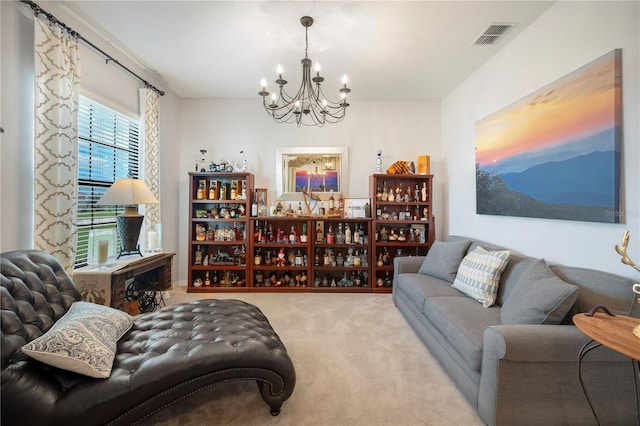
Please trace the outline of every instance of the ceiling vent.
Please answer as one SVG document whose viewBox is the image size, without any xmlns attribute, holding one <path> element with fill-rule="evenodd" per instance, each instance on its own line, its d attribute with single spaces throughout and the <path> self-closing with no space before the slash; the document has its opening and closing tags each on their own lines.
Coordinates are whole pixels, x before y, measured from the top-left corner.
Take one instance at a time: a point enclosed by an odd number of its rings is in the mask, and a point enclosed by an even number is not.
<svg viewBox="0 0 640 426">
<path fill-rule="evenodd" d="M 477 45 L 492 45 L 496 44 L 498 40 L 510 31 L 517 23 L 493 23 L 488 26 L 472 44 Z"/>
</svg>

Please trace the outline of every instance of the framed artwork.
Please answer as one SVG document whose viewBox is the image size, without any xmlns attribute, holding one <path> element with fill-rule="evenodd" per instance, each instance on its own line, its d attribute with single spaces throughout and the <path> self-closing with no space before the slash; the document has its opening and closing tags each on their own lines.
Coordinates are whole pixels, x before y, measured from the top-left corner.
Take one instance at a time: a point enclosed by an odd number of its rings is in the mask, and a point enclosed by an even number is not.
<svg viewBox="0 0 640 426">
<path fill-rule="evenodd" d="M 367 204 L 371 205 L 370 204 L 370 198 L 346 198 L 344 201 L 344 216 L 347 218 L 364 218 L 368 217 L 366 209 Z M 370 211 L 369 214 L 370 217 Z"/>
<path fill-rule="evenodd" d="M 616 223 L 621 222 L 620 203 L 621 88 L 621 49 L 616 49 L 505 108 L 481 120 L 476 123 L 476 210 L 478 214 Z"/>
<path fill-rule="evenodd" d="M 328 200 L 330 192 L 348 194 L 348 147 L 278 147 L 276 151 L 276 195 L 278 199 L 302 200 L 302 192 L 312 192 L 321 199 Z"/>
<path fill-rule="evenodd" d="M 255 196 L 256 204 L 259 206 L 266 206 L 267 204 L 267 194 L 268 190 L 265 188 L 256 188 L 255 191 Z"/>
</svg>

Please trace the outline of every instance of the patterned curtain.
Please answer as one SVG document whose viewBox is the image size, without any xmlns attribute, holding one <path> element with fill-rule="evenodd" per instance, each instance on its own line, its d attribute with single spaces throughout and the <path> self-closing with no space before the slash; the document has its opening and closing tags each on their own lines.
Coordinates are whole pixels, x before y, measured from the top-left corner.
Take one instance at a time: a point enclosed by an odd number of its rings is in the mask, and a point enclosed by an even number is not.
<svg viewBox="0 0 640 426">
<path fill-rule="evenodd" d="M 147 230 L 152 229 L 156 230 L 158 237 L 158 245 L 161 246 L 161 230 L 158 228 L 161 222 L 160 213 L 160 201 L 159 160 L 158 102 L 159 94 L 155 91 L 148 88 L 139 89 L 140 100 L 140 104 L 142 108 L 145 155 L 144 180 L 153 194 L 158 200 L 159 204 L 149 204 L 145 205 L 145 218 L 144 223 Z"/>
<path fill-rule="evenodd" d="M 35 21 L 35 127 L 34 151 L 35 161 L 35 218 L 34 247 L 49 253 L 56 257 L 68 273 L 72 273 L 75 257 L 76 229 L 74 223 L 74 215 L 77 199 L 78 106 L 80 87 L 79 52 L 77 39 L 47 19 L 36 16 Z"/>
</svg>

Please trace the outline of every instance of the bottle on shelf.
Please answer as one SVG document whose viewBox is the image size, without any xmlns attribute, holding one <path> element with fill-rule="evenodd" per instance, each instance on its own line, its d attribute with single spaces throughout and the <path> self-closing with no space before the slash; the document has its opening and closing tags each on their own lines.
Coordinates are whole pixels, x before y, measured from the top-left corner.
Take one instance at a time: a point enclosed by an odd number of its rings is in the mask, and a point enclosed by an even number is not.
<svg viewBox="0 0 640 426">
<path fill-rule="evenodd" d="M 422 188 L 421 191 L 421 200 L 422 202 L 426 202 L 427 200 L 427 191 L 426 182 L 423 182 Z"/>
<path fill-rule="evenodd" d="M 348 223 L 346 223 L 345 226 L 344 236 L 344 240 L 345 244 L 352 244 L 352 232 Z"/>
<path fill-rule="evenodd" d="M 203 252 L 200 245 L 198 245 L 196 250 L 194 254 L 194 265 L 202 265 L 203 259 Z"/>
<path fill-rule="evenodd" d="M 206 181 L 204 180 L 200 180 L 196 195 L 196 199 L 200 200 L 205 199 L 205 193 Z"/>
<path fill-rule="evenodd" d="M 307 243 L 308 239 L 307 232 L 307 227 L 306 223 L 303 223 L 302 226 L 302 230 L 300 236 L 300 242 L 303 243 Z"/>
<path fill-rule="evenodd" d="M 319 248 L 317 247 L 315 248 L 314 261 L 314 266 L 319 266 L 320 264 L 320 259 Z"/>
<path fill-rule="evenodd" d="M 338 244 L 344 244 L 345 242 L 345 235 L 343 231 L 343 228 L 342 223 L 338 223 L 338 227 L 337 231 L 335 235 L 335 243 Z"/>
<path fill-rule="evenodd" d="M 327 243 L 330 244 L 334 244 L 334 235 L 332 229 L 332 225 L 330 224 L 327 232 L 326 239 Z"/>
<path fill-rule="evenodd" d="M 316 242 L 318 243 L 322 243 L 324 240 L 323 224 L 317 223 L 316 226 Z"/>
<path fill-rule="evenodd" d="M 291 230 L 289 234 L 289 243 L 293 244 L 296 243 L 297 236 L 295 231 L 294 226 L 291 226 Z"/>
<path fill-rule="evenodd" d="M 303 257 L 302 253 L 300 249 L 298 249 L 295 255 L 294 262 L 295 266 L 303 266 Z"/>
<path fill-rule="evenodd" d="M 251 216 L 253 217 L 257 217 L 258 213 L 258 207 L 256 199 L 254 198 L 251 207 Z"/>
<path fill-rule="evenodd" d="M 383 181 L 383 187 L 380 201 L 384 202 L 388 201 L 388 194 L 386 181 L 387 180 Z"/>
<path fill-rule="evenodd" d="M 395 196 L 394 192 L 392 188 L 389 188 L 389 191 L 387 199 L 390 202 L 394 202 L 395 200 Z"/>
<path fill-rule="evenodd" d="M 209 275 L 209 271 L 206 271 L 204 283 L 205 286 L 209 286 L 211 285 L 211 281 Z"/>
<path fill-rule="evenodd" d="M 361 236 L 360 238 L 361 233 L 360 228 L 360 224 L 356 224 L 355 227 L 353 234 L 353 243 L 356 244 L 360 244 L 361 242 Z"/>
<path fill-rule="evenodd" d="M 335 208 L 335 199 L 333 194 L 333 190 L 330 190 L 329 205 L 329 211 L 333 211 Z"/>
</svg>

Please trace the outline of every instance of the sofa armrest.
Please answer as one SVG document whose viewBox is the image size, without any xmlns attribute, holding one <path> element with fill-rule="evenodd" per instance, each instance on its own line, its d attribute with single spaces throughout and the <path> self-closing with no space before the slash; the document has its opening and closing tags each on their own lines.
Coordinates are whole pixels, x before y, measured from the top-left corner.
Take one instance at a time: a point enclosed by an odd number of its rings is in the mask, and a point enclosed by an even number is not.
<svg viewBox="0 0 640 426">
<path fill-rule="evenodd" d="M 397 274 L 408 273 L 417 273 L 423 263 L 426 256 L 402 256 L 398 257 L 395 257 L 393 261 L 394 265 L 394 279 Z"/>
<path fill-rule="evenodd" d="M 591 422 L 590 411 L 580 387 L 578 369 L 579 351 L 590 339 L 573 325 L 500 325 L 485 328 L 483 339 L 483 354 L 478 402 L 478 413 L 487 424 L 504 424 L 525 418 L 534 418 L 538 421 L 544 418 L 561 423 L 568 413 L 587 413 L 586 418 L 574 418 L 573 423 Z M 584 357 L 583 373 L 587 373 L 594 388 L 598 382 L 606 382 L 614 378 L 624 377 L 630 360 L 604 347 L 590 352 Z M 548 405 L 549 395 L 570 390 L 572 395 L 563 399 L 561 403 Z M 602 367 L 594 367 L 596 362 Z M 527 401 L 526 405 L 517 401 Z"/>
</svg>

